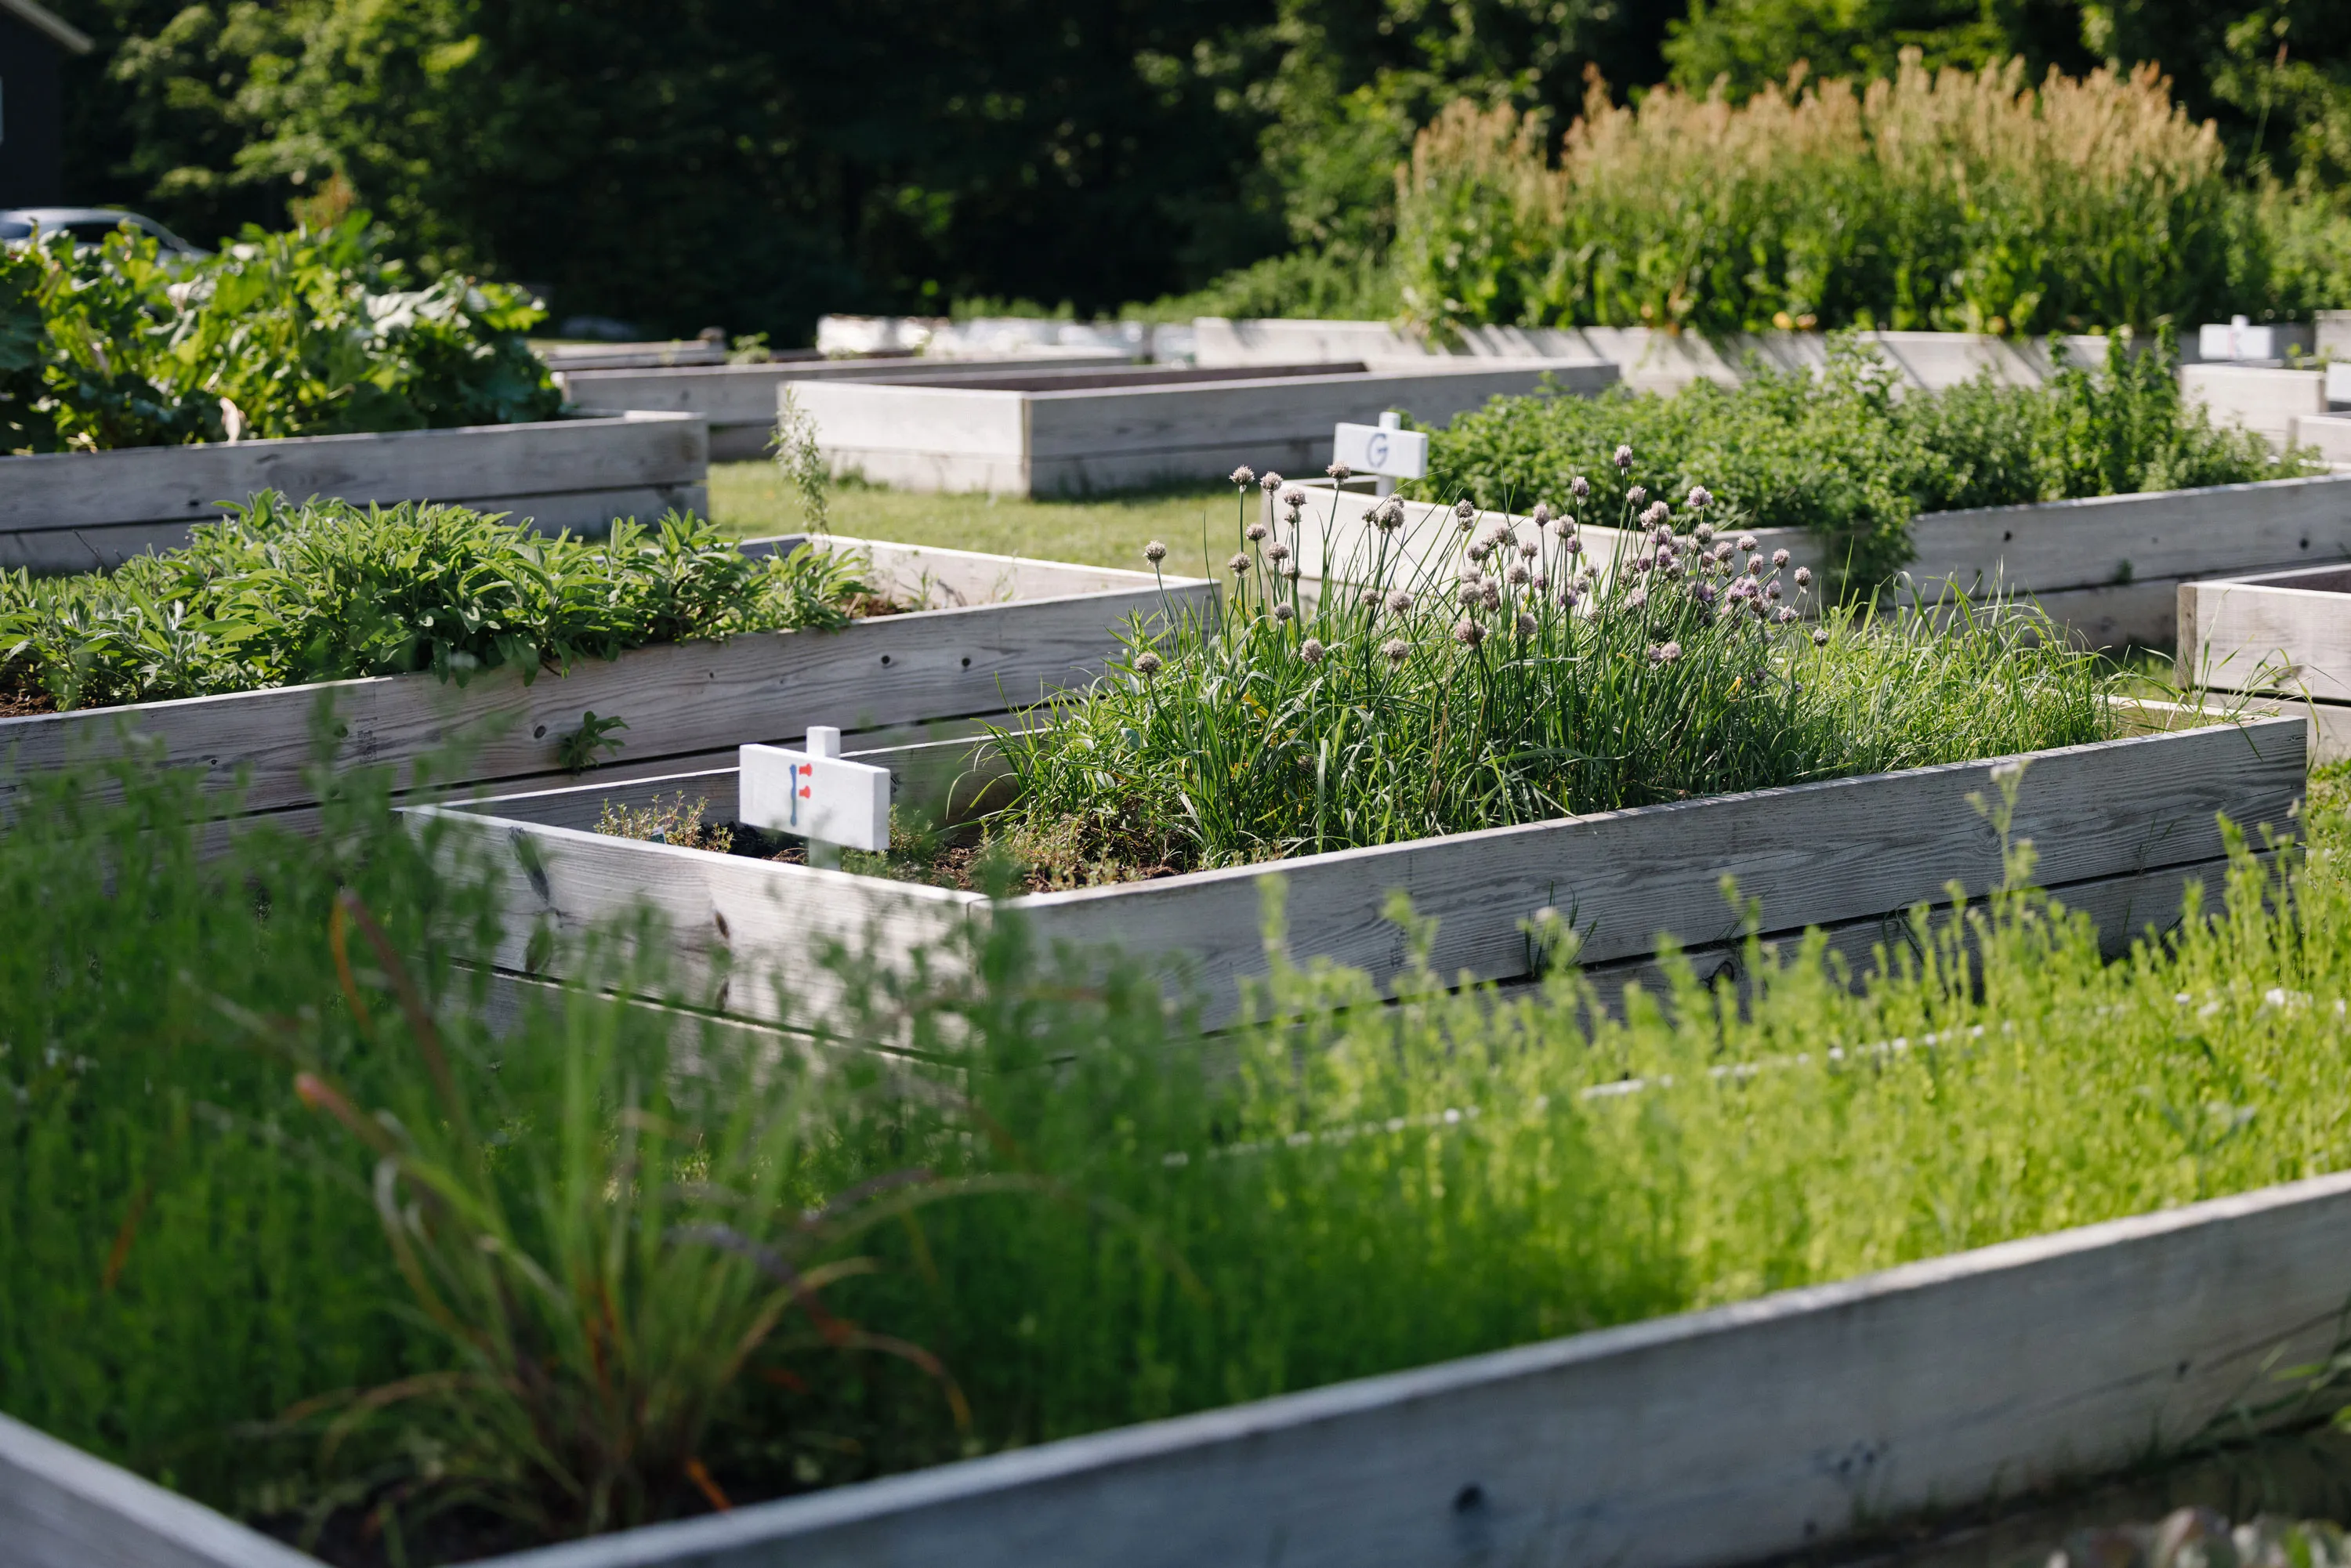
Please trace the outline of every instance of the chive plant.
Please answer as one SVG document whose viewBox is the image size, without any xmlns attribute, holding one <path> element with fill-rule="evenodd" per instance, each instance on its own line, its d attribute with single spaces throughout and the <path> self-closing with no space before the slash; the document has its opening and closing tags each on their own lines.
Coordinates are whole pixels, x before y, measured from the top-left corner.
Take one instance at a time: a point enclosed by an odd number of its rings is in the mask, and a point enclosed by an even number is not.
<svg viewBox="0 0 2351 1568">
<path fill-rule="evenodd" d="M 2031 750 L 2105 737 L 2113 726 L 2095 664 L 2015 605 L 1902 616 L 1841 607 L 1808 622 L 1816 586 L 1782 549 L 1766 557 L 1729 510 L 1698 486 L 1672 500 L 1649 494 L 1620 444 L 1606 490 L 1579 474 L 1526 519 L 1485 520 L 1468 497 L 1447 507 L 1387 498 L 1346 541 L 1301 489 L 1241 470 L 1229 594 L 1215 618 L 1166 616 L 1134 629 L 1123 669 L 1081 692 L 1057 697 L 998 737 L 1021 789 L 997 831 L 1008 842 L 1081 878 L 1113 878 L 1139 867 L 1208 867 L 1407 840 L 1729 791 Z M 1325 586 L 1311 591 L 1300 563 L 1311 550 L 1325 562 Z"/>
</svg>

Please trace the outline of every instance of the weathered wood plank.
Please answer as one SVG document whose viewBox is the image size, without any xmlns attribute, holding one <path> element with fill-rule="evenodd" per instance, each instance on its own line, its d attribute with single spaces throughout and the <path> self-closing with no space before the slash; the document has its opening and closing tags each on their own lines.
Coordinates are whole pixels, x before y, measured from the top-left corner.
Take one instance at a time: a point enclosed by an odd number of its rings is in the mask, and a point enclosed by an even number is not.
<svg viewBox="0 0 2351 1568">
<path fill-rule="evenodd" d="M 1742 1563 L 1832 1542 L 1868 1522 L 1991 1499 L 2113 1469 L 2189 1436 L 2263 1377 L 2265 1357 L 2325 1352 L 2351 1285 L 2351 1176 L 2333 1176 L 1900 1267 L 1858 1279 L 956 1464 L 836 1490 L 494 1561 L 499 1568 L 758 1568 L 788 1559 L 799 1568 L 953 1562 L 974 1568 L 1272 1563 L 1294 1568 L 1601 1563 L 1654 1568 Z"/>
<path fill-rule="evenodd" d="M 1421 915 L 1439 919 L 1430 963 L 1439 973 L 1501 978 L 1526 972 L 1531 958 L 1520 924 L 1546 906 L 1560 909 L 1583 935 L 1583 958 L 1593 964 L 1647 952 L 1661 931 L 1697 944 L 1719 939 L 1735 925 L 1719 884 L 1729 873 L 1776 929 L 1824 925 L 1900 908 L 1954 882 L 1981 891 L 2001 877 L 2000 841 L 1967 798 L 1997 799 L 1990 760 L 1725 796 L 1115 887 L 1012 899 L 1043 940 L 1119 941 L 1132 951 L 1184 954 L 1219 1009 L 1233 1005 L 1238 982 L 1265 967 L 1258 933 L 1266 875 L 1284 878 L 1292 950 L 1364 968 L 1384 982 L 1405 967 L 1405 935 L 1381 915 L 1387 894 L 1401 889 Z M 2022 788 L 2013 831 L 2040 847 L 2039 878 L 2045 886 L 2216 857 L 2222 850 L 2214 813 L 2225 810 L 2249 830 L 2263 821 L 2283 829 L 2305 778 L 2304 725 L 2275 718 L 2035 753 Z"/>
<path fill-rule="evenodd" d="M 610 663 L 583 663 L 526 684 L 516 670 L 493 671 L 458 688 L 421 674 L 0 720 L 0 754 L 19 775 L 119 753 L 130 734 L 155 741 L 170 761 L 204 766 L 209 787 L 226 789 L 247 768 L 246 805 L 256 811 L 307 804 L 316 798 L 303 773 L 314 759 L 313 722 L 329 703 L 340 729 L 335 757 L 341 763 L 396 762 L 405 768 L 460 739 L 473 747 L 461 776 L 440 783 L 538 778 L 559 772 L 559 747 L 589 712 L 626 720 L 620 757 L 633 763 L 797 735 L 816 722 L 852 730 L 996 712 L 1094 677 L 1114 647 L 1114 631 L 1132 616 L 1212 606 L 1214 585 L 1182 580 L 1157 586 L 874 618 L 832 632 L 790 632 L 637 649 Z M 987 580 L 984 562 L 935 562 L 976 590 Z"/>
<path fill-rule="evenodd" d="M 2351 702 L 2351 564 L 2182 585 L 2178 591 L 2181 624 L 2193 633 L 2182 635 L 2180 678 L 2235 690 L 2259 690 L 2304 695 L 2325 702 Z"/>
<path fill-rule="evenodd" d="M 707 467 L 706 428 L 696 416 L 650 413 L 603 418 L 434 431 L 292 438 L 78 454 L 0 457 L 0 533 L 198 521 L 217 515 L 217 506 L 272 487 L 298 498 L 329 495 L 363 503 L 425 499 L 479 504 L 508 497 L 701 486 Z"/>
<path fill-rule="evenodd" d="M 1921 586 L 1948 581 L 1964 592 L 1980 592 L 1997 584 L 2040 593 L 2150 580 L 2191 578 L 2351 558 L 2351 474 L 1923 515 L 1912 524 L 1917 555 L 1909 570 Z"/>
<path fill-rule="evenodd" d="M 0 1416 L 0 1552 L 14 1568 L 317 1568 L 317 1561 L 211 1510 L 4 1416 Z"/>
</svg>

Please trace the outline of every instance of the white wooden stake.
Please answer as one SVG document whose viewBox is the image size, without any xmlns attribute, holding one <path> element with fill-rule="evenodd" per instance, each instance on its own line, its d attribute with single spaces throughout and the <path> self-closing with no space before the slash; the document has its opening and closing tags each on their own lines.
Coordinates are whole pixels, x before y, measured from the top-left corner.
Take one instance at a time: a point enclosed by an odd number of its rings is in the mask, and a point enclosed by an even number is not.
<svg viewBox="0 0 2351 1568">
<path fill-rule="evenodd" d="M 742 747 L 738 754 L 738 818 L 747 825 L 797 834 L 805 839 L 810 866 L 837 867 L 841 845 L 879 852 L 888 848 L 891 783 L 888 768 L 841 759 L 840 730 L 832 726 L 810 726 L 801 750 L 752 744 Z"/>
</svg>

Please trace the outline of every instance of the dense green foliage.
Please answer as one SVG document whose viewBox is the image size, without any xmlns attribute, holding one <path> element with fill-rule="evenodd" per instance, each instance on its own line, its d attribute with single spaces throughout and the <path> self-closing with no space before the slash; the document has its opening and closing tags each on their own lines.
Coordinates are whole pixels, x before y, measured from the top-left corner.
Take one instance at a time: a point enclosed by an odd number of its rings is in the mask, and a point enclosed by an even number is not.
<svg viewBox="0 0 2351 1568">
<path fill-rule="evenodd" d="M 1540 499 L 1557 505 L 1579 476 L 1614 505 L 1635 480 L 1610 461 L 1619 443 L 1632 445 L 1644 480 L 1659 495 L 1703 485 L 1755 526 L 1809 528 L 1826 538 L 1855 593 L 1882 583 L 1908 559 L 1910 517 L 1928 512 L 2271 479 L 2321 471 L 2304 453 L 2275 455 L 2259 434 L 2213 425 L 2202 406 L 2183 406 L 2167 336 L 2144 353 L 2111 339 L 2105 365 L 2064 364 L 2043 385 L 2003 386 L 1986 375 L 1941 392 L 1897 392 L 1895 373 L 1867 344 L 1833 339 L 1823 372 L 1755 371 L 1735 389 L 1704 382 L 1671 397 L 1616 388 L 1596 398 L 1552 395 L 1497 399 L 1431 436 L 1431 477 L 1406 488 L 1421 497 L 1466 493 L 1484 507 L 1524 512 Z"/>
<path fill-rule="evenodd" d="M 481 669 L 517 664 L 526 673 L 653 643 L 802 626 L 838 627 L 861 589 L 854 560 L 804 547 L 787 557 L 748 558 L 702 519 L 668 514 L 652 530 L 622 519 L 601 542 L 538 535 L 524 526 L 456 507 L 405 504 L 388 509 L 317 499 L 298 506 L 266 491 L 216 523 L 197 526 L 187 547 L 134 558 L 115 571 L 63 578 L 0 577 L 0 695 L 62 707 L 96 706 L 423 670 L 459 682 Z"/>
<path fill-rule="evenodd" d="M 379 254 L 382 236 L 360 216 L 322 231 L 247 232 L 217 256 L 194 259 L 161 251 L 153 238 L 125 229 L 97 246 L 79 246 L 61 233 L 37 246 L 0 253 L 0 455 L 507 423 L 552 418 L 561 400 L 522 335 L 544 312 L 520 290 L 450 276 L 411 288 L 405 267 Z"/>
<path fill-rule="evenodd" d="M 1028 0 L 1012 12 L 952 0 L 897 0 L 888 7 L 703 0 L 653 25 L 627 5 L 327 0 L 256 6 L 214 0 L 57 0 L 100 47 L 70 66 L 68 198 L 122 200 L 204 240 L 250 221 L 277 227 L 289 201 L 322 216 L 355 201 L 384 215 L 429 277 L 444 267 L 538 282 L 559 312 L 617 315 L 665 333 L 718 323 L 801 342 L 822 309 L 933 308 L 972 296 L 1074 302 L 1082 312 L 1200 288 L 1234 267 L 1292 246 L 1314 258 L 1225 281 L 1201 303 L 1292 314 L 1386 308 L 1393 287 L 1335 295 L 1330 282 L 1384 256 L 1397 225 L 1395 167 L 1410 159 L 1415 134 L 1457 99 L 1538 115 L 1549 147 L 1581 112 L 1590 68 L 1628 101 L 1665 78 L 1701 97 L 1721 74 L 1735 102 L 1785 79 L 1801 60 L 1818 77 L 1890 78 L 1901 46 L 1921 47 L 1929 68 L 1997 66 L 2021 55 L 2028 78 L 2157 61 L 2195 120 L 2214 117 L 2233 170 L 2312 191 L 2303 218 L 2331 213 L 2351 119 L 2351 26 L 2337 9 L 2291 0 L 2211 6 L 2177 0 L 1978 5 L 1970 0 L 1729 0 L 1646 7 L 1602 0 L 1469 0 L 1438 8 L 1403 0 L 1187 0 L 1177 5 Z M 2302 246 L 2305 280 L 2340 272 L 2326 246 Z"/>
<path fill-rule="evenodd" d="M 530 1531 L 618 1521 L 707 1507 L 695 1470 L 737 1500 L 1628 1321 L 2328 1171 L 2351 1163 L 2336 1091 L 2351 1061 L 2351 894 L 2340 873 L 2340 803 L 2313 821 L 2330 850 L 2283 882 L 2247 861 L 2210 914 L 2109 967 L 2085 924 L 2032 896 L 2008 895 L 1884 951 L 1856 995 L 1817 946 L 1749 957 L 1766 980 L 1745 1003 L 1678 966 L 1610 1022 L 1572 970 L 1533 993 L 1448 995 L 1424 967 L 1382 1009 L 1361 975 L 1279 968 L 1254 1005 L 1285 1022 L 1218 1040 L 1214 1071 L 1138 970 L 1064 972 L 1008 923 L 926 980 L 843 956 L 851 1015 L 916 1048 L 907 1056 L 828 1055 L 815 1075 L 748 1037 L 571 992 L 492 1031 L 471 969 L 490 911 L 459 858 L 385 823 L 381 779 L 364 770 L 333 780 L 319 839 L 255 826 L 213 847 L 182 786 L 127 777 L 124 805 L 75 777 L 26 788 L 0 851 L 0 907 L 37 912 L 0 947 L 0 1408 L 248 1516 L 487 1505 Z M 614 954 L 599 977 L 660 990 L 660 977 Z M 565 1416 L 522 1442 L 518 1417 Z"/>
<path fill-rule="evenodd" d="M 1740 514 L 1704 506 L 1684 512 L 1619 481 L 1616 495 L 1561 493 L 1561 515 L 1531 525 L 1479 524 L 1474 508 L 1383 507 L 1354 546 L 1336 545 L 1290 495 L 1280 527 L 1247 521 L 1222 618 L 1136 630 L 1125 670 L 1031 713 L 998 743 L 1021 788 L 998 833 L 1059 879 L 1113 880 L 1163 867 L 1195 869 L 1389 842 L 1712 794 L 2102 739 L 2111 723 L 2092 662 L 2012 613 L 1944 631 L 1929 621 L 1835 614 L 1817 629 L 1797 620 L 1812 578 L 1737 543 Z M 1284 570 L 1301 552 L 1337 550 L 1331 588 L 1309 601 Z M 1632 529 L 1621 559 L 1588 563 L 1582 523 Z"/>
</svg>

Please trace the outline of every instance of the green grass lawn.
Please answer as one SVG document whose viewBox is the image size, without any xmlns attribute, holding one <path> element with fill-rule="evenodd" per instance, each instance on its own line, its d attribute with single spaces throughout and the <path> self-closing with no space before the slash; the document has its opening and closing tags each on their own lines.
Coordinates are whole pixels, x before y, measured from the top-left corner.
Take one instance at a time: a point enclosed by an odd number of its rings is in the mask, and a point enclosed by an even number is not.
<svg viewBox="0 0 2351 1568">
<path fill-rule="evenodd" d="M 1169 545 L 1168 571 L 1210 576 L 1201 548 L 1205 522 L 1215 561 L 1230 553 L 1236 499 L 1230 487 L 1220 485 L 1157 490 L 1079 500 L 1035 501 L 973 494 L 925 494 L 851 483 L 833 489 L 830 503 L 830 528 L 834 534 L 1141 570 L 1143 545 L 1155 538 Z M 799 530 L 808 525 L 795 493 L 772 464 L 758 461 L 712 465 L 709 475 L 710 515 L 724 530 L 739 537 Z"/>
</svg>

